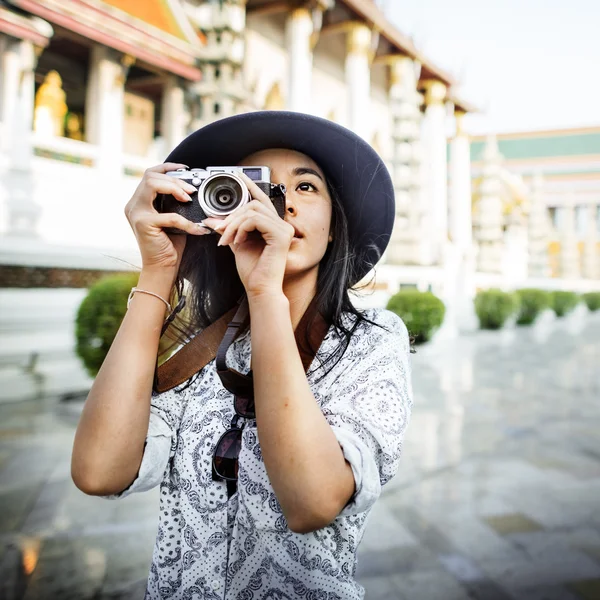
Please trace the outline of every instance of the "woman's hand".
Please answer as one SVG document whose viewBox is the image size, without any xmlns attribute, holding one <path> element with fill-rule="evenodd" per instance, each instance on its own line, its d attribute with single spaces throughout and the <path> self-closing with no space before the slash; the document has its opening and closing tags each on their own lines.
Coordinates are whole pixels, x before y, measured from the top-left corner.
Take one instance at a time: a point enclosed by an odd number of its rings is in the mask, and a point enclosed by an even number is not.
<svg viewBox="0 0 600 600">
<path fill-rule="evenodd" d="M 222 235 L 218 244 L 230 246 L 235 256 L 238 273 L 248 295 L 276 294 L 281 293 L 289 248 L 294 235 L 294 228 L 279 216 L 271 200 L 254 182 L 244 175 L 242 175 L 253 200 L 224 219 L 208 218 L 202 222 Z"/>
<path fill-rule="evenodd" d="M 189 194 L 195 192 L 196 188 L 180 179 L 166 175 L 165 172 L 188 167 L 177 163 L 164 163 L 146 170 L 140 183 L 125 208 L 125 214 L 135 234 L 141 254 L 143 269 L 178 269 L 186 242 L 187 235 L 171 235 L 164 232 L 163 227 L 174 227 L 193 235 L 202 235 L 210 232 L 207 229 L 186 219 L 182 216 L 174 213 L 157 213 L 152 204 L 158 194 L 172 194 L 179 202 L 191 202 Z"/>
</svg>

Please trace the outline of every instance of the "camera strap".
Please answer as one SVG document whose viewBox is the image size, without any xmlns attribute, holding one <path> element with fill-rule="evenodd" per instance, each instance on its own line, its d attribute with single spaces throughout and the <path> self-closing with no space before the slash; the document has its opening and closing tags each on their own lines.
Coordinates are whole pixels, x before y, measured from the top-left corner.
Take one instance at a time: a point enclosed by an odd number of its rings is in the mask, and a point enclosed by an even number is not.
<svg viewBox="0 0 600 600">
<path fill-rule="evenodd" d="M 235 385 L 234 381 L 248 377 L 226 367 L 225 358 L 228 348 L 246 328 L 249 322 L 248 298 L 244 296 L 241 302 L 193 338 L 171 357 L 156 369 L 154 380 L 154 391 L 160 394 L 184 383 L 201 370 L 214 359 L 218 358 L 217 368 L 221 379 L 226 378 L 228 384 Z M 314 298 L 304 314 L 295 331 L 295 339 L 305 372 L 308 370 L 329 328 L 328 324 L 316 308 L 316 303 Z"/>
</svg>

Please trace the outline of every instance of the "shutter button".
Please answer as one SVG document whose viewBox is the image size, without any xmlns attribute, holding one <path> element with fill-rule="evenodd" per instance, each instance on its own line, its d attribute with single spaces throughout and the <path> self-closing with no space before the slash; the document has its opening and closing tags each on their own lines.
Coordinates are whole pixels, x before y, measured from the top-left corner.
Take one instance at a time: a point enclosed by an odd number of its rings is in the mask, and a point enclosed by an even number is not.
<svg viewBox="0 0 600 600">
<path fill-rule="evenodd" d="M 221 585 L 220 581 L 216 580 L 211 581 L 211 585 L 212 589 L 216 591 L 216 590 L 220 589 Z"/>
</svg>

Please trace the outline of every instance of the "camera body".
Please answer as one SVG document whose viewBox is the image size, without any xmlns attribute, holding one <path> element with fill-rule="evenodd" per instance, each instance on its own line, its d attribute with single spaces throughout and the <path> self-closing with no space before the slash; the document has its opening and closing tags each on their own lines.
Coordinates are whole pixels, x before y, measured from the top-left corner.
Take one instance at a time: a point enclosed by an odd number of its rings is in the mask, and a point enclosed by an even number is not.
<svg viewBox="0 0 600 600">
<path fill-rule="evenodd" d="M 180 202 L 171 195 L 164 194 L 158 195 L 154 202 L 154 206 L 159 213 L 176 213 L 193 222 L 198 223 L 208 217 L 224 218 L 251 201 L 252 199 L 247 186 L 240 176 L 241 172 L 255 182 L 258 187 L 268 195 L 281 218 L 285 216 L 285 196 L 286 190 L 283 184 L 275 185 L 270 182 L 270 171 L 269 167 L 232 166 L 226 167 L 221 166 L 202 169 L 182 169 L 166 172 L 167 175 L 181 179 L 195 187 L 197 192 L 190 194 L 192 202 Z M 165 231 L 172 233 L 183 233 L 179 229 L 165 228 Z"/>
</svg>

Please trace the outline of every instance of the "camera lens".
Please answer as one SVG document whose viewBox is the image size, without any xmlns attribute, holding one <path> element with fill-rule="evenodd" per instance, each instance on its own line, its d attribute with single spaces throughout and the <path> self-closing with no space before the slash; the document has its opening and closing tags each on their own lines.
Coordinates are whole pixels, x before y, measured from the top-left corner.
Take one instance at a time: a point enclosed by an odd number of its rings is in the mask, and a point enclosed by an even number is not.
<svg viewBox="0 0 600 600">
<path fill-rule="evenodd" d="M 247 202 L 248 196 L 248 192 L 246 186 L 237 177 L 227 174 L 219 174 L 208 178 L 204 183 L 199 193 L 199 200 L 205 213 L 210 216 L 223 216 L 229 214 L 239 207 Z"/>
<path fill-rule="evenodd" d="M 209 190 L 209 201 L 216 207 L 226 209 L 236 205 L 236 191 L 233 187 L 225 186 L 215 186 Z"/>
</svg>

